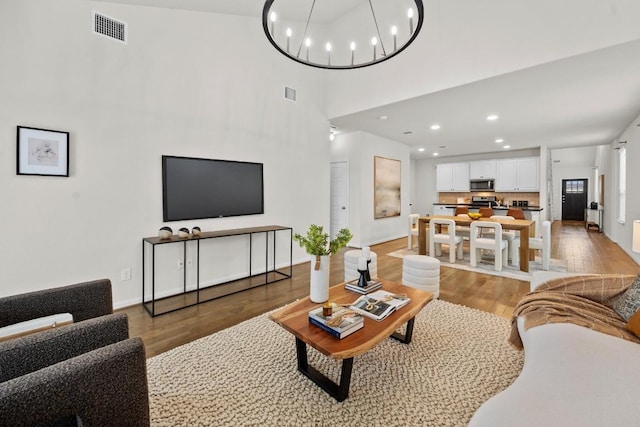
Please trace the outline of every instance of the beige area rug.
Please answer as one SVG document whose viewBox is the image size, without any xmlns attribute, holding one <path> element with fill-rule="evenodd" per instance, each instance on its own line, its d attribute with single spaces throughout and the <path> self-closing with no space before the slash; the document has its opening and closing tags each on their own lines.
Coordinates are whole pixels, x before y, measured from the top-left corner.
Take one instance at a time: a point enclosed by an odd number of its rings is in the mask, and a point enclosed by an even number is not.
<svg viewBox="0 0 640 427">
<path fill-rule="evenodd" d="M 503 266 L 503 270 L 499 272 L 494 270 L 493 257 L 483 258 L 475 268 L 470 265 L 469 247 L 464 246 L 464 260 L 458 260 L 453 264 L 449 262 L 448 249 L 442 251 L 443 255 L 437 258 L 441 263 L 442 266 L 480 273 L 510 278 L 525 281 L 530 281 L 533 273 L 537 271 L 543 271 L 540 257 L 536 257 L 535 261 L 529 261 L 529 272 L 522 271 L 518 268 L 511 265 Z M 567 272 L 567 265 L 566 261 L 552 258 L 550 264 L 550 271 L 561 272 Z M 407 247 L 387 254 L 389 256 L 401 258 L 407 255 L 418 255 L 418 249 L 410 250 Z"/>
<path fill-rule="evenodd" d="M 294 337 L 263 315 L 217 333 L 148 359 L 148 375 L 152 426 L 318 426 L 322 425 L 351 426 L 465 426 L 479 406 L 489 398 L 510 385 L 521 371 L 523 360 L 522 353 L 512 349 L 507 342 L 509 324 L 507 320 L 488 313 L 437 300 L 429 304 L 416 318 L 412 342 L 407 346 L 389 338 L 370 351 L 355 358 L 349 397 L 340 404 L 297 371 Z M 336 380 L 341 362 L 328 359 L 310 348 L 308 362 Z"/>
</svg>

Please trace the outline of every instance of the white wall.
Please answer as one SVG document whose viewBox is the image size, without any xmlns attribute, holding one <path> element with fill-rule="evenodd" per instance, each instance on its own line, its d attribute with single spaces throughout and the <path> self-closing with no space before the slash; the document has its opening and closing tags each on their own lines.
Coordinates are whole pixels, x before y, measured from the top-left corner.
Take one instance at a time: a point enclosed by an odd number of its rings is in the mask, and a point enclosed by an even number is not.
<svg viewBox="0 0 640 427">
<path fill-rule="evenodd" d="M 640 168 L 636 165 L 640 155 L 640 129 L 637 125 L 640 121 L 640 115 L 629 126 L 610 146 L 611 152 L 609 166 L 611 173 L 605 179 L 605 233 L 640 264 L 640 254 L 632 253 L 632 233 L 633 221 L 640 219 L 640 188 L 638 184 L 640 180 Z M 625 222 L 621 223 L 617 220 L 618 216 L 618 161 L 617 152 L 613 149 L 618 146 L 617 141 L 625 141 L 627 165 L 626 169 L 627 173 L 626 178 L 627 189 Z"/>
<path fill-rule="evenodd" d="M 409 202 L 411 187 L 410 177 L 411 173 L 410 148 L 404 144 L 362 132 L 339 134 L 331 144 L 331 161 L 349 161 L 350 202 L 349 227 L 354 236 L 350 244 L 357 247 L 370 245 L 406 236 L 408 228 L 407 223 L 407 217 L 410 212 Z M 401 216 L 374 220 L 374 156 L 386 157 L 401 161 Z"/>
<path fill-rule="evenodd" d="M 502 0 L 461 0 L 452 1 L 425 2 L 425 21 L 421 32 L 411 46 L 397 56 L 382 64 L 352 72 L 329 74 L 328 117 L 333 118 L 449 88 L 637 39 L 640 33 L 636 18 L 640 13 L 640 2 L 629 0 L 604 1 L 590 0 L 538 0 L 532 8 L 527 0 L 517 0 L 506 2 Z"/>
<path fill-rule="evenodd" d="M 3 60 L 0 82 L 0 192 L 3 198 L 0 213 L 4 244 L 0 246 L 1 296 L 104 277 L 112 279 L 116 307 L 141 301 L 141 238 L 155 235 L 162 225 L 161 158 L 162 154 L 264 162 L 265 215 L 169 223 L 172 228 L 199 225 L 203 231 L 273 224 L 291 226 L 299 232 L 312 223 L 329 224 L 330 158 L 324 100 L 325 73 L 292 62 L 268 46 L 258 19 L 79 0 L 0 0 L 0 56 Z M 15 175 L 16 125 L 70 131 L 70 178 Z M 129 43 L 125 45 L 91 34 L 92 9 L 129 23 Z M 283 100 L 284 84 L 298 89 L 298 103 Z M 132 281 L 120 281 L 120 269 L 132 267 Z M 226 266 L 234 254 L 223 254 L 216 262 Z M 307 256 L 295 245 L 294 262 Z M 174 259 L 168 267 L 175 270 Z"/>
</svg>

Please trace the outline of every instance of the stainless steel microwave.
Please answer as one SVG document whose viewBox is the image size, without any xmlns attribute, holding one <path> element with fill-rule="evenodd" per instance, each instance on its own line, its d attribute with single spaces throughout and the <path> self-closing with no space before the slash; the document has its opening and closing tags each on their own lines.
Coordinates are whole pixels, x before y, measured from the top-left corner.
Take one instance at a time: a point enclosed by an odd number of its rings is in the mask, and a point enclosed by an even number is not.
<svg viewBox="0 0 640 427">
<path fill-rule="evenodd" d="M 494 191 L 494 180 L 492 179 L 472 179 L 474 180 L 470 180 L 470 191 Z"/>
</svg>

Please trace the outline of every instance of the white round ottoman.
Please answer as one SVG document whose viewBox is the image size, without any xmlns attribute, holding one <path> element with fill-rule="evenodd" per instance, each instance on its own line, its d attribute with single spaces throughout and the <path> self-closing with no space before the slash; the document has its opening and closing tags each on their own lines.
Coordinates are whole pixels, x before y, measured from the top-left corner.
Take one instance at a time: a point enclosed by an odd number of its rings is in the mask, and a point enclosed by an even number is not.
<svg viewBox="0 0 640 427">
<path fill-rule="evenodd" d="M 424 255 L 408 255 L 403 257 L 403 265 L 402 284 L 433 293 L 436 299 L 439 295 L 440 260 Z"/>
<path fill-rule="evenodd" d="M 349 250 L 344 253 L 344 272 L 345 282 L 359 279 L 360 275 L 358 271 L 358 260 L 361 255 L 361 250 Z M 371 261 L 369 267 L 370 275 L 372 279 L 378 278 L 377 271 L 377 256 L 375 252 L 370 251 L 370 257 Z"/>
</svg>

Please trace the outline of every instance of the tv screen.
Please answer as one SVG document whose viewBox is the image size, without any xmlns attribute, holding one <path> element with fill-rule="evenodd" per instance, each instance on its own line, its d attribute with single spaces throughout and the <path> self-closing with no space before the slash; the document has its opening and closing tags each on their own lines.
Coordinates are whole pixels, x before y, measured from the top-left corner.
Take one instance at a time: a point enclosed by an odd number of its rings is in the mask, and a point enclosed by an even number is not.
<svg viewBox="0 0 640 427">
<path fill-rule="evenodd" d="M 163 204 L 163 221 L 172 221 L 258 214 L 264 214 L 263 175 L 263 163 L 258 163 L 169 156 L 162 156 Z"/>
</svg>

